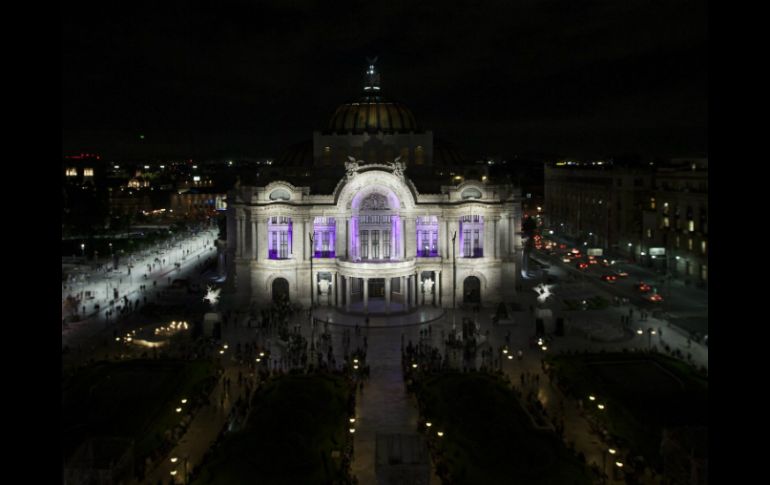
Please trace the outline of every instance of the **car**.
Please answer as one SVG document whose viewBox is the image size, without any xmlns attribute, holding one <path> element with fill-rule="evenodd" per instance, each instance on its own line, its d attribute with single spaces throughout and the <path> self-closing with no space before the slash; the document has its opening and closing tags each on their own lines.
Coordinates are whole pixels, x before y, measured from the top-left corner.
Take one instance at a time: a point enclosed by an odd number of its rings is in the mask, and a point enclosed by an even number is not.
<svg viewBox="0 0 770 485">
<path fill-rule="evenodd" d="M 589 264 L 598 264 L 598 261 L 595 259 L 589 259 Z"/>
<path fill-rule="evenodd" d="M 582 262 L 578 262 L 576 265 L 577 268 L 581 270 L 584 270 L 588 268 L 588 263 Z"/>
<path fill-rule="evenodd" d="M 647 284 L 642 282 L 635 285 L 634 284 L 634 288 L 643 293 L 647 293 L 651 291 L 652 287 L 651 286 Z"/>
<path fill-rule="evenodd" d="M 609 261 L 605 260 L 607 259 L 602 259 L 601 261 L 600 259 L 600 264 L 605 267 L 609 267 L 610 265 Z"/>
<path fill-rule="evenodd" d="M 600 276 L 600 280 L 610 283 L 614 283 L 618 277 L 613 274 L 604 274 Z"/>
<path fill-rule="evenodd" d="M 645 299 L 649 301 L 654 303 L 657 302 L 663 302 L 663 298 L 660 294 L 656 293 L 655 293 L 645 296 Z"/>
<path fill-rule="evenodd" d="M 565 257 L 561 260 L 565 263 L 569 263 L 573 260 L 569 257 Z"/>
<path fill-rule="evenodd" d="M 615 274 L 618 277 L 625 278 L 623 277 L 627 277 L 630 275 L 626 272 L 621 270 L 622 271 L 616 271 Z"/>
</svg>

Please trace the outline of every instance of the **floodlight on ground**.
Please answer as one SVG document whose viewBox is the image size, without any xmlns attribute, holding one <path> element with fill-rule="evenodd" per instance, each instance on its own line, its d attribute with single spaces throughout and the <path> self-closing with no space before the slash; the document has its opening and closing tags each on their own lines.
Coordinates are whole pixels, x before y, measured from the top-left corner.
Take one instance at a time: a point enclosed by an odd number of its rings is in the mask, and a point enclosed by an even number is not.
<svg viewBox="0 0 770 485">
<path fill-rule="evenodd" d="M 643 330 L 639 329 L 637 330 L 637 334 L 641 335 L 643 334 Z"/>
<path fill-rule="evenodd" d="M 513 355 L 508 355 L 508 359 L 511 360 L 513 359 Z"/>
<path fill-rule="evenodd" d="M 187 400 L 188 399 L 185 398 L 181 399 L 181 403 L 184 404 L 188 403 L 187 402 Z"/>
<path fill-rule="evenodd" d="M 358 365 L 354 365 L 353 367 L 356 371 L 358 369 Z"/>
<path fill-rule="evenodd" d="M 358 363 L 358 359 L 357 358 L 352 361 L 356 364 Z"/>
<path fill-rule="evenodd" d="M 506 354 L 508 353 L 508 350 L 507 349 L 503 349 L 503 353 Z"/>
<path fill-rule="evenodd" d="M 179 460 L 178 459 L 177 457 L 173 457 L 169 460 L 173 463 L 175 463 Z"/>
<path fill-rule="evenodd" d="M 220 350 L 219 352 L 220 354 L 224 354 L 224 350 Z"/>
<path fill-rule="evenodd" d="M 589 395 L 589 400 L 594 401 L 596 399 L 595 396 L 591 395 Z"/>
<path fill-rule="evenodd" d="M 355 418 L 351 417 L 350 419 L 349 417 L 349 422 L 352 423 L 353 423 L 357 420 Z"/>
<path fill-rule="evenodd" d="M 614 455 L 616 452 L 616 450 L 612 448 L 608 449 L 608 451 L 609 453 Z"/>
<path fill-rule="evenodd" d="M 170 475 L 175 476 L 177 474 L 177 470 L 172 470 L 170 473 Z"/>
<path fill-rule="evenodd" d="M 654 331 L 653 329 L 651 332 L 652 335 L 655 335 L 656 333 L 655 329 Z"/>
<path fill-rule="evenodd" d="M 225 343 L 223 346 L 224 349 L 228 349 L 228 344 Z"/>
<path fill-rule="evenodd" d="M 262 357 L 264 356 L 264 352 L 260 352 L 259 354 L 261 358 Z"/>
<path fill-rule="evenodd" d="M 438 431 L 437 434 L 438 437 L 443 437 L 444 435 L 445 434 L 441 431 Z"/>
<path fill-rule="evenodd" d="M 614 463 L 616 464 L 615 465 L 620 468 L 624 467 L 623 466 L 623 463 L 618 461 Z"/>
<path fill-rule="evenodd" d="M 258 363 L 262 360 L 259 358 L 257 358 L 256 361 Z"/>
<path fill-rule="evenodd" d="M 603 404 L 599 404 L 597 405 L 598 409 L 603 410 L 604 410 L 605 406 Z"/>
<path fill-rule="evenodd" d="M 355 433 L 355 428 L 350 428 L 349 431 L 351 434 Z"/>
<path fill-rule="evenodd" d="M 542 346 L 542 350 L 545 351 L 547 350 L 547 346 L 543 345 L 545 346 Z"/>
<path fill-rule="evenodd" d="M 426 427 L 430 428 L 432 425 L 432 423 L 430 422 L 426 422 Z"/>
<path fill-rule="evenodd" d="M 415 363 L 413 363 L 412 366 L 413 368 L 417 368 L 417 364 Z"/>
<path fill-rule="evenodd" d="M 177 407 L 176 410 L 177 413 L 181 413 L 182 409 L 181 407 Z"/>
</svg>

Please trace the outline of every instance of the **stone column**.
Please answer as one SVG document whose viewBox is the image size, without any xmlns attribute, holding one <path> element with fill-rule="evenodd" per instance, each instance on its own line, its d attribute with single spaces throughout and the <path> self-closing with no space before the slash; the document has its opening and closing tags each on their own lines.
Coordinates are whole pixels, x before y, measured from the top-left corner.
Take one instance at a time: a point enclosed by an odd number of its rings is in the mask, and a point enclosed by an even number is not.
<svg viewBox="0 0 770 485">
<path fill-rule="evenodd" d="M 268 259 L 268 242 L 267 217 L 262 217 L 257 220 L 258 231 L 257 232 L 258 242 L 257 247 L 259 252 L 256 259 L 259 260 L 264 260 Z"/>
<path fill-rule="evenodd" d="M 244 253 L 244 244 L 245 246 L 244 237 L 244 218 L 243 211 L 239 210 L 237 214 L 237 253 L 238 257 L 243 257 Z"/>
<path fill-rule="evenodd" d="M 338 299 L 338 280 L 337 273 L 333 271 L 332 276 L 333 274 L 332 279 L 334 295 L 333 300 L 333 307 L 337 308 L 339 306 Z"/>
<path fill-rule="evenodd" d="M 390 313 L 391 291 L 391 278 L 386 276 L 385 281 L 385 295 L 386 313 Z"/>
<path fill-rule="evenodd" d="M 438 276 L 437 278 L 438 272 L 434 270 L 433 275 L 433 284 L 431 288 L 432 292 L 431 297 L 433 307 L 434 306 L 436 306 L 437 300 L 437 288 Z"/>
<path fill-rule="evenodd" d="M 416 247 L 417 243 L 416 238 L 416 233 L 415 216 L 409 216 L 404 218 L 405 250 L 405 259 L 412 259 L 416 257 Z"/>
<path fill-rule="evenodd" d="M 437 298 L 438 300 L 438 305 L 441 306 L 442 304 L 442 299 L 441 282 L 442 284 L 441 278 L 442 272 L 443 271 L 439 270 L 436 273 L 436 279 L 434 287 L 434 291 L 437 292 L 438 296 Z"/>
<path fill-rule="evenodd" d="M 301 227 L 301 235 L 300 242 L 297 246 L 298 251 L 300 254 L 298 260 L 301 261 L 309 261 L 309 255 L 313 248 L 309 248 L 310 242 L 309 243 L 308 219 L 303 218 L 298 226 Z"/>
<path fill-rule="evenodd" d="M 500 236 L 498 228 L 499 216 L 495 215 L 493 219 L 493 235 L 494 239 L 493 250 L 494 251 L 493 256 L 495 258 L 500 258 Z"/>
<path fill-rule="evenodd" d="M 441 215 L 438 220 L 438 230 L 439 252 L 439 256 L 445 259 L 452 256 L 447 251 L 448 245 L 447 232 L 448 232 L 446 219 Z"/>
<path fill-rule="evenodd" d="M 404 311 L 408 311 L 409 308 L 408 295 L 406 284 L 407 284 L 406 279 L 408 279 L 404 276 L 400 276 L 400 289 L 403 299 Z"/>
<path fill-rule="evenodd" d="M 346 257 L 347 227 L 347 219 L 338 216 L 335 220 L 335 257 L 344 259 Z"/>
<path fill-rule="evenodd" d="M 345 307 L 346 311 L 350 311 L 351 296 L 352 292 L 351 291 L 351 282 L 352 278 L 349 276 L 345 276 Z"/>
<path fill-rule="evenodd" d="M 368 310 L 368 278 L 363 278 L 363 307 L 365 314 Z"/>
<path fill-rule="evenodd" d="M 413 299 L 412 281 L 413 275 L 408 275 L 410 276 L 406 276 L 406 296 L 409 308 L 414 308 Z"/>
<path fill-rule="evenodd" d="M 258 252 L 257 237 L 257 221 L 256 216 L 252 213 L 250 218 L 251 230 L 251 253 L 250 255 L 252 260 L 256 260 Z"/>
</svg>

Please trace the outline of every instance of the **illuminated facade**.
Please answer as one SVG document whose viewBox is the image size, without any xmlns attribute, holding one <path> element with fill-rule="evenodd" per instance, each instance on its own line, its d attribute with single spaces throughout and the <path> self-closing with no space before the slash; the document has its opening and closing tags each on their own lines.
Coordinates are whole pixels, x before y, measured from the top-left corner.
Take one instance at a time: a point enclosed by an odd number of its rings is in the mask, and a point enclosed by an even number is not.
<svg viewBox="0 0 770 485">
<path fill-rule="evenodd" d="M 238 186 L 228 194 L 228 279 L 240 302 L 264 305 L 283 296 L 307 306 L 311 301 L 320 306 L 333 306 L 355 312 L 404 311 L 420 305 L 453 306 L 453 295 L 457 303 L 489 304 L 514 297 L 521 252 L 521 190 L 507 183 L 496 184 L 485 175 L 476 180 L 461 179 L 440 166 L 430 170 L 432 154 L 432 134 L 428 132 L 413 133 L 417 123 L 405 107 L 378 97 L 379 78 L 370 64 L 363 95 L 373 97 L 370 106 L 344 105 L 334 113 L 331 124 L 347 131 L 344 135 L 332 133 L 313 145 L 320 147 L 320 156 L 314 156 L 305 179 L 287 181 L 291 172 L 259 186 Z M 366 155 L 365 147 L 373 140 L 390 140 L 372 147 L 372 160 L 351 156 L 351 152 Z M 328 173 L 340 173 L 326 189 L 317 182 Z M 453 254 L 456 259 L 456 294 L 453 294 Z M 329 145 L 331 154 L 342 153 L 345 157 L 323 156 L 324 147 Z M 360 144 L 362 151 L 349 151 Z"/>
</svg>

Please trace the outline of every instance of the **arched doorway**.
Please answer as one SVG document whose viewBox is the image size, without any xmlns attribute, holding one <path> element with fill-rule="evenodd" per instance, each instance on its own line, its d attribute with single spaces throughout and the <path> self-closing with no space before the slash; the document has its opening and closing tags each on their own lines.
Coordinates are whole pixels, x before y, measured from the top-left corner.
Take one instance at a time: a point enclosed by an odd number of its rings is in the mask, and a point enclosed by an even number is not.
<svg viewBox="0 0 770 485">
<path fill-rule="evenodd" d="M 474 276 L 468 276 L 463 282 L 463 302 L 473 304 L 480 304 L 481 302 L 480 294 L 481 284 L 479 278 Z"/>
<path fill-rule="evenodd" d="M 289 285 L 288 281 L 284 278 L 276 278 L 272 283 L 272 297 L 274 302 L 277 303 L 283 301 L 289 301 Z"/>
</svg>

